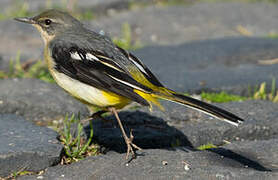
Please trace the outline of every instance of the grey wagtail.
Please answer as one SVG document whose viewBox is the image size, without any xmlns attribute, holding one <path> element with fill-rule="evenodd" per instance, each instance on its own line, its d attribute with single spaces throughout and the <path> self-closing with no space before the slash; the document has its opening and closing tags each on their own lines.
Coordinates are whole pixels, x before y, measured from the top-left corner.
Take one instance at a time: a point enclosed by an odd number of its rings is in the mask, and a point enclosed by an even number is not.
<svg viewBox="0 0 278 180">
<path fill-rule="evenodd" d="M 139 59 L 129 52 L 115 45 L 110 38 L 95 32 L 88 29 L 79 21 L 67 13 L 56 10 L 48 10 L 34 17 L 14 18 L 18 21 L 30 24 L 36 27 L 41 34 L 45 44 L 44 55 L 49 71 L 59 86 L 75 98 L 85 104 L 90 108 L 97 107 L 103 110 L 94 114 L 100 114 L 104 112 L 110 112 L 115 115 L 127 146 L 127 158 L 131 152 L 134 158 L 136 149 L 141 150 L 142 149 L 133 143 L 133 136 L 131 132 L 129 138 L 126 134 L 118 115 L 117 110 L 134 101 L 144 106 L 150 106 L 155 105 L 163 109 L 158 100 L 163 99 L 175 102 L 203 112 L 219 119 L 230 123 L 236 126 L 244 120 L 231 113 L 217 107 L 181 94 L 164 87 L 147 66 L 142 63 Z"/>
</svg>

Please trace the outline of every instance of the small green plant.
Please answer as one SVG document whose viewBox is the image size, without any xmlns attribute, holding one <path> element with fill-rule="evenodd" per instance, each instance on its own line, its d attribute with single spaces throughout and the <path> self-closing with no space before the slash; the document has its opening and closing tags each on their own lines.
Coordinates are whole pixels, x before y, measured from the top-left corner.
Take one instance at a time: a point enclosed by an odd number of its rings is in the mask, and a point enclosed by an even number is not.
<svg viewBox="0 0 278 180">
<path fill-rule="evenodd" d="M 28 171 L 19 171 L 21 172 L 17 172 L 13 173 L 14 178 L 16 178 L 18 176 L 28 175 L 35 174 L 34 172 Z"/>
<path fill-rule="evenodd" d="M 199 150 L 205 150 L 215 148 L 217 148 L 217 146 L 211 143 L 207 143 L 207 144 L 202 145 L 196 148 Z"/>
<path fill-rule="evenodd" d="M 266 82 L 262 82 L 264 83 L 261 83 L 259 89 L 257 90 L 255 90 L 255 92 L 253 96 L 254 99 L 259 99 L 266 100 L 267 96 L 266 91 Z M 254 88 L 257 89 L 257 88 L 258 87 Z"/>
<path fill-rule="evenodd" d="M 39 60 L 35 62 L 33 61 L 28 61 L 24 63 L 21 63 L 20 56 L 20 52 L 18 52 L 15 59 L 11 59 L 9 63 L 9 71 L 7 72 L 0 71 L 0 77 L 1 79 L 10 78 L 35 78 L 40 79 L 47 82 L 54 82 L 54 80 L 48 71 L 48 69 L 46 65 L 45 65 L 43 61 Z"/>
<path fill-rule="evenodd" d="M 61 141 L 64 145 L 65 155 L 64 160 L 66 164 L 77 161 L 84 158 L 86 156 L 90 155 L 94 155 L 98 153 L 98 149 L 95 145 L 91 145 L 91 143 L 93 136 L 93 129 L 91 120 L 90 122 L 90 134 L 87 143 L 82 136 L 83 130 L 83 126 L 81 122 L 80 121 L 80 117 L 79 113 L 76 117 L 74 114 L 69 118 L 67 114 L 64 120 L 64 127 L 62 131 L 60 133 L 61 137 L 60 138 Z M 72 131 L 72 126 L 73 124 L 77 125 L 77 134 L 73 134 Z"/>
<path fill-rule="evenodd" d="M 269 100 L 276 103 L 278 102 L 278 90 L 276 90 L 276 79 L 274 78 L 272 78 L 271 88 L 271 92 L 267 92 L 266 87 L 266 82 L 261 83 L 259 86 L 258 90 L 255 89 L 255 91 L 252 96 L 252 98 L 258 100 L 256 99 Z"/>
<path fill-rule="evenodd" d="M 14 179 L 18 178 L 20 176 L 29 175 L 33 175 L 38 173 L 36 172 L 29 171 L 23 170 L 26 168 L 23 168 L 19 170 L 12 173 L 8 176 L 2 179 L 8 179 L 6 180 Z M 0 178 L 2 180 L 1 177 Z"/>
<path fill-rule="evenodd" d="M 276 88 L 276 79 L 274 78 L 272 78 L 271 89 L 270 87 L 270 92 L 267 91 L 267 86 L 266 82 L 264 82 L 258 85 L 253 88 L 250 86 L 248 86 L 248 97 L 246 97 L 235 95 L 227 94 L 226 92 L 214 93 L 210 93 L 202 92 L 201 94 L 201 98 L 210 102 L 216 102 L 220 103 L 234 101 L 243 101 L 248 99 L 252 99 L 259 100 L 259 99 L 264 100 L 268 100 L 277 103 L 278 101 L 278 91 Z"/>
<path fill-rule="evenodd" d="M 236 95 L 229 94 L 223 91 L 219 93 L 212 93 L 202 92 L 201 94 L 201 98 L 210 102 L 214 102 L 221 103 L 235 101 L 242 101 L 247 99 L 247 97 L 240 96 Z"/>
<path fill-rule="evenodd" d="M 273 33 L 269 33 L 266 37 L 272 39 L 277 39 L 278 37 L 278 33 L 277 33 L 271 32 Z"/>
<path fill-rule="evenodd" d="M 124 49 L 131 50 L 137 49 L 142 47 L 142 46 L 139 40 L 133 41 L 132 38 L 132 34 L 130 25 L 128 23 L 124 23 L 122 26 L 122 33 L 121 38 L 115 37 L 114 39 L 113 37 L 113 42 L 118 46 Z"/>
</svg>

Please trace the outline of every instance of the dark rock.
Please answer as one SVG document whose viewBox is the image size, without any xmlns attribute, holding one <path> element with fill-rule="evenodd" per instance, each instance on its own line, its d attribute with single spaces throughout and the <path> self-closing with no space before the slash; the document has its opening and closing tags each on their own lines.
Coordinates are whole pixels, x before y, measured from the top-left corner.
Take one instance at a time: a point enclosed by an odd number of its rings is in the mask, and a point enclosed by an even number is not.
<svg viewBox="0 0 278 180">
<path fill-rule="evenodd" d="M 25 171 L 39 171 L 51 166 L 58 164 L 60 161 L 60 156 L 63 146 L 58 142 L 57 137 L 57 133 L 52 130 L 48 128 L 36 126 L 22 118 L 15 115 L 1 114 L 0 117 L 0 139 L 1 143 L 0 150 L 0 177 L 4 177 L 16 172 Z"/>
<path fill-rule="evenodd" d="M 44 125 L 53 120 L 60 120 L 64 118 L 66 114 L 76 113 L 80 112 L 84 116 L 88 115 L 88 111 L 86 107 L 70 96 L 65 92 L 61 88 L 54 84 L 46 83 L 37 79 L 7 79 L 5 80 L 0 80 L 0 113 L 10 113 L 19 115 L 24 116 L 28 120 L 34 121 L 40 124 L 44 124 Z"/>
<path fill-rule="evenodd" d="M 190 92 L 199 93 L 204 90 L 209 91 L 219 91 L 224 90 L 232 93 L 244 95 L 250 95 L 248 90 L 254 91 L 254 86 L 266 81 L 269 89 L 271 84 L 272 78 L 278 79 L 277 64 L 267 65 L 259 64 L 259 60 L 267 60 L 275 58 L 278 56 L 278 41 L 273 39 L 259 38 L 235 38 L 231 39 L 227 39 L 210 40 L 188 43 L 176 46 L 147 47 L 134 52 L 157 76 L 166 86 L 172 89 L 183 92 Z"/>
<path fill-rule="evenodd" d="M 133 160 L 127 165 L 125 159 L 125 154 L 120 154 L 112 152 L 104 155 L 86 158 L 85 160 L 66 166 L 59 165 L 55 167 L 50 167 L 43 175 L 21 177 L 18 179 L 35 179 L 39 176 L 44 179 L 59 179 L 63 178 L 68 179 L 245 179 L 249 180 L 254 179 L 278 179 L 278 174 L 275 168 L 275 165 L 277 169 L 277 162 L 278 144 L 277 140 L 270 140 L 264 141 L 238 143 L 232 144 L 226 147 L 208 150 L 209 151 L 186 151 L 182 148 L 163 150 L 158 149 L 154 150 L 144 150 L 142 156 L 138 156 L 137 159 Z M 253 150 L 254 144 L 257 148 Z M 252 155 L 249 154 L 250 151 Z"/>
</svg>

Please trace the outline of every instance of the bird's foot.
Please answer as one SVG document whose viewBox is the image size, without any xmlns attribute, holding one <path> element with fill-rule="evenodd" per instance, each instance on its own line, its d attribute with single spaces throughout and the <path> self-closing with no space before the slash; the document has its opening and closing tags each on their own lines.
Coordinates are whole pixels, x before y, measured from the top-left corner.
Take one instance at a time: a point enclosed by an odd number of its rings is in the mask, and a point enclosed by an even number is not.
<svg viewBox="0 0 278 180">
<path fill-rule="evenodd" d="M 139 147 L 132 142 L 134 138 L 133 134 L 132 133 L 132 129 L 130 132 L 130 138 L 126 137 L 128 136 L 124 137 L 124 138 L 127 145 L 127 150 L 126 159 L 128 159 L 130 152 L 132 155 L 132 159 L 136 158 L 136 154 L 135 151 L 137 150 L 141 150 L 143 149 Z"/>
</svg>

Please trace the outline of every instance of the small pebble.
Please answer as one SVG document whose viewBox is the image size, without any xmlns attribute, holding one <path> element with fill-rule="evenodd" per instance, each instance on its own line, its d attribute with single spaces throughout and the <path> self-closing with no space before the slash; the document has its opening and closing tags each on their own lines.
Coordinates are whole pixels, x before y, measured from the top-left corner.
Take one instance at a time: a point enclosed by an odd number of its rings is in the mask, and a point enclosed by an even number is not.
<svg viewBox="0 0 278 180">
<path fill-rule="evenodd" d="M 183 161 L 182 162 L 184 165 L 184 170 L 186 171 L 190 170 L 190 167 L 188 166 L 190 166 L 187 162 Z"/>
<path fill-rule="evenodd" d="M 186 171 L 190 170 L 189 165 L 184 165 L 184 170 Z"/>
<path fill-rule="evenodd" d="M 164 166 L 168 164 L 168 162 L 166 161 L 162 161 L 162 165 L 164 165 Z"/>
</svg>

